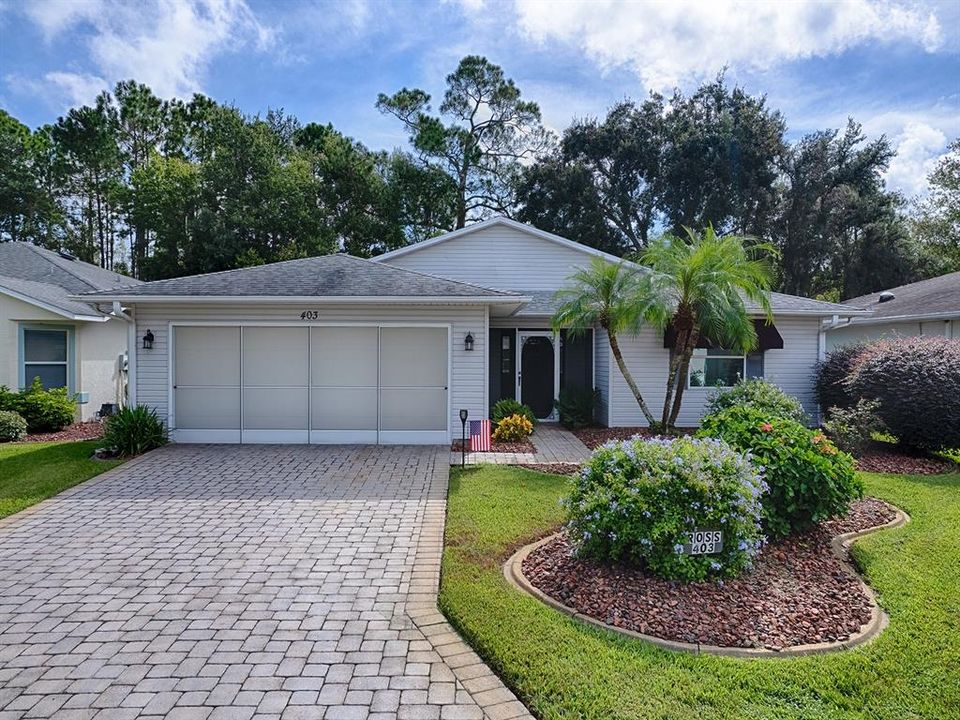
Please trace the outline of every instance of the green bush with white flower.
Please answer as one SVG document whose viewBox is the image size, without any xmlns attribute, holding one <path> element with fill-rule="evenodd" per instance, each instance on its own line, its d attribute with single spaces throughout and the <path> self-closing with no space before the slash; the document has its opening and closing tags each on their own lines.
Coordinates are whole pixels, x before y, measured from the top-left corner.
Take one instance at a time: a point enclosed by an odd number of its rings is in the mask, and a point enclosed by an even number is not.
<svg viewBox="0 0 960 720">
<path fill-rule="evenodd" d="M 689 581 L 733 577 L 751 566 L 764 541 L 760 527 L 760 496 L 767 490 L 764 480 L 747 455 L 740 454 L 721 440 L 684 437 L 611 441 L 597 449 L 574 482 L 574 489 L 566 501 L 569 516 L 568 533 L 583 556 L 636 564 L 661 577 L 673 580 Z M 684 546 L 697 530 L 721 530 L 723 547 L 718 554 L 696 555 L 685 553 Z"/>
</svg>

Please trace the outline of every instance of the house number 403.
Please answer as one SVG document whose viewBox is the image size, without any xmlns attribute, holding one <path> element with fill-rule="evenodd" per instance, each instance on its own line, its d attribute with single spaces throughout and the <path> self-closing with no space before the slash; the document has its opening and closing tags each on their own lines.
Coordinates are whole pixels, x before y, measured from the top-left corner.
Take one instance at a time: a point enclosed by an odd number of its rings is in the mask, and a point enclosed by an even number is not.
<svg viewBox="0 0 960 720">
<path fill-rule="evenodd" d="M 319 319 L 319 312 L 315 310 L 309 310 L 301 312 L 300 316 L 300 320 L 315 320 Z"/>
</svg>

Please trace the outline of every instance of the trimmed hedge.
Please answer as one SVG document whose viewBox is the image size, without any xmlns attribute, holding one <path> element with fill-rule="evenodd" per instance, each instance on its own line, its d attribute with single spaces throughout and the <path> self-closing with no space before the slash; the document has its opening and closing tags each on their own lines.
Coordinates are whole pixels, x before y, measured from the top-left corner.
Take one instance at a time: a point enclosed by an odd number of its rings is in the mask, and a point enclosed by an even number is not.
<svg viewBox="0 0 960 720">
<path fill-rule="evenodd" d="M 856 343 L 835 348 L 828 353 L 824 360 L 818 362 L 815 369 L 815 391 L 820 407 L 824 409 L 833 408 L 849 408 L 856 404 L 859 398 L 855 397 L 847 385 L 847 381 L 858 360 L 868 346 L 863 343 Z"/>
<path fill-rule="evenodd" d="M 921 450 L 950 449 L 960 447 L 960 340 L 951 340 L 941 337 L 922 336 L 878 341 L 863 350 L 845 383 L 853 398 L 879 401 L 877 413 L 889 430 L 905 446 Z"/>
<path fill-rule="evenodd" d="M 720 440 L 683 438 L 636 439 L 608 443 L 597 449 L 574 482 L 574 487 L 566 502 L 569 513 L 568 531 L 582 554 L 602 559 L 640 564 L 656 575 L 672 580 L 697 581 L 713 577 L 732 577 L 749 567 L 762 544 L 759 498 L 766 488 L 762 477 L 749 460 Z M 682 552 L 692 533 L 698 530 L 721 530 L 724 536 L 720 554 L 693 555 Z"/>
<path fill-rule="evenodd" d="M 779 538 L 810 529 L 819 522 L 846 513 L 852 500 L 862 496 L 863 487 L 854 470 L 853 458 L 840 450 L 819 431 L 811 431 L 795 420 L 774 417 L 754 407 L 732 407 L 703 419 L 698 436 L 719 438 L 745 453 L 763 467 L 767 490 L 762 497 L 764 528 L 769 538 Z"/>
<path fill-rule="evenodd" d="M 804 424 L 807 417 L 802 405 L 798 399 L 787 394 L 777 386 L 761 378 L 741 379 L 729 389 L 719 389 L 709 395 L 705 414 L 715 414 L 731 407 L 738 406 L 752 407 L 767 413 L 772 416 L 795 420 Z"/>
<path fill-rule="evenodd" d="M 74 421 L 76 406 L 75 398 L 71 396 L 66 388 L 56 388 L 45 390 L 38 378 L 34 378 L 31 386 L 17 393 L 10 391 L 6 386 L 0 386 L 0 410 L 13 411 L 22 416 L 26 421 L 29 433 L 54 432 L 61 430 Z"/>
</svg>

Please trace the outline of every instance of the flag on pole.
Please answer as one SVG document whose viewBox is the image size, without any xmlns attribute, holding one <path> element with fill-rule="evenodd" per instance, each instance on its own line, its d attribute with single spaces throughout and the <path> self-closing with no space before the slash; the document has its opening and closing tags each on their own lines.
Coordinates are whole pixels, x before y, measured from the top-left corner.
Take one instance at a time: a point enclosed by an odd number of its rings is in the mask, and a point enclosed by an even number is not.
<svg viewBox="0 0 960 720">
<path fill-rule="evenodd" d="M 487 452 L 491 451 L 491 424 L 490 420 L 474 420 L 470 422 L 470 452 Z"/>
</svg>

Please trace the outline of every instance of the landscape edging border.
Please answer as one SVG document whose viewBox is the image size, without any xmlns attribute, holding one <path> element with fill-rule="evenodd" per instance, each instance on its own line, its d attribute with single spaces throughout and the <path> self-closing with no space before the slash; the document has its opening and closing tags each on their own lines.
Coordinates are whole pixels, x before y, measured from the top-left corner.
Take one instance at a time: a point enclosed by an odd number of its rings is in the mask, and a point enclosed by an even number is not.
<svg viewBox="0 0 960 720">
<path fill-rule="evenodd" d="M 848 559 L 847 550 L 854 541 L 868 534 L 904 526 L 910 519 L 908 514 L 889 503 L 885 503 L 896 511 L 896 516 L 889 522 L 863 530 L 849 532 L 835 536 L 831 541 L 831 550 L 846 571 L 856 578 L 864 592 L 871 601 L 871 619 L 847 640 L 793 646 L 779 650 L 760 648 L 743 648 L 719 646 L 670 640 L 611 625 L 581 612 L 564 604 L 535 587 L 523 574 L 522 563 L 530 553 L 556 538 L 560 533 L 555 533 L 518 549 L 503 565 L 503 573 L 507 581 L 517 589 L 530 595 L 547 605 L 583 623 L 647 642 L 668 650 L 696 654 L 707 654 L 746 659 L 785 657 L 796 657 L 845 650 L 867 643 L 879 635 L 889 625 L 889 618 L 877 601 L 877 595 Z"/>
</svg>

